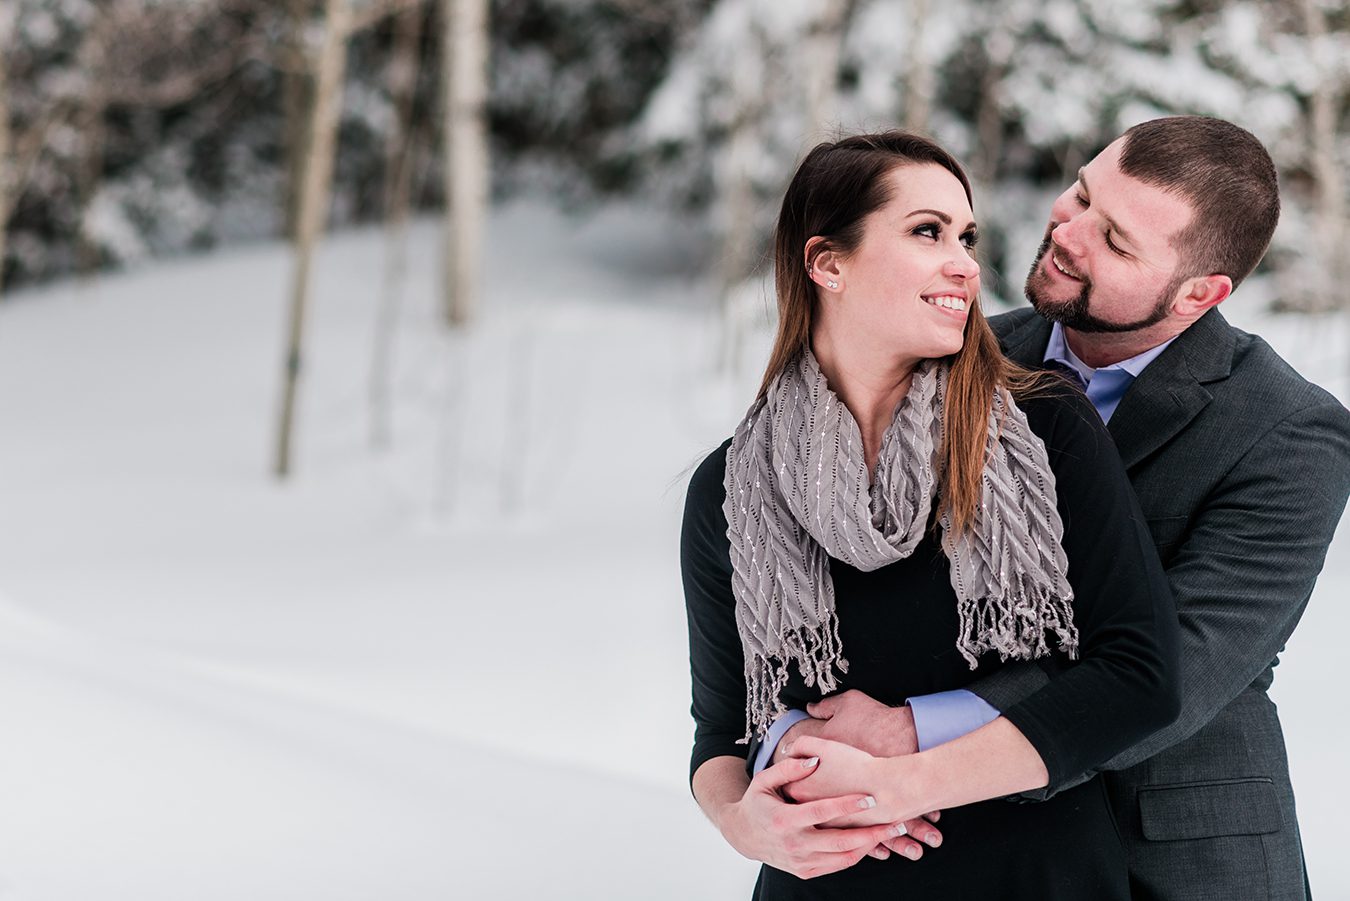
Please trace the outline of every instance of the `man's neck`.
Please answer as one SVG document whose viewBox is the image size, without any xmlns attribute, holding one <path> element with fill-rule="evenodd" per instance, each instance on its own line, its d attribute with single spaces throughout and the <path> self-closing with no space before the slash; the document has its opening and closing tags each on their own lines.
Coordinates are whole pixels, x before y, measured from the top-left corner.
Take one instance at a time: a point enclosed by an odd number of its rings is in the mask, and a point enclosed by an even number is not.
<svg viewBox="0 0 1350 901">
<path fill-rule="evenodd" d="M 1164 322 L 1146 329 L 1130 332 L 1082 332 L 1066 327 L 1064 333 L 1068 347 L 1078 359 L 1094 369 L 1112 365 L 1139 355 L 1172 339 L 1186 329 L 1186 325 Z"/>
</svg>

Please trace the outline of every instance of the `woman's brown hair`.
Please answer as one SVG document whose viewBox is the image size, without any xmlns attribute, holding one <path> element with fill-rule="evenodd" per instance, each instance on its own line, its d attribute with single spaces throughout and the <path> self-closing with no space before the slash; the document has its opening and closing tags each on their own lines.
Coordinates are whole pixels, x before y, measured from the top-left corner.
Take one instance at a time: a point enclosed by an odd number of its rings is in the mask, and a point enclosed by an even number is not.
<svg viewBox="0 0 1350 901">
<path fill-rule="evenodd" d="M 775 287 L 779 317 L 774 344 L 758 396 L 765 397 L 772 383 L 809 344 L 818 298 L 809 274 L 816 255 L 828 249 L 847 257 L 857 249 L 862 239 L 865 218 L 891 199 L 886 176 L 899 166 L 933 164 L 945 168 L 957 178 L 973 208 L 970 183 L 960 164 L 945 150 L 927 138 L 899 130 L 859 135 L 817 145 L 803 159 L 787 189 L 774 233 Z M 958 533 L 971 525 L 980 500 L 990 411 L 995 390 L 1001 386 L 1020 398 L 1046 385 L 1045 375 L 1024 369 L 1004 357 L 977 301 L 969 307 L 962 349 L 945 360 L 951 365 L 943 421 L 940 509 L 948 512 Z M 816 236 L 825 239 L 812 246 L 811 260 L 804 255 L 808 240 Z"/>
</svg>

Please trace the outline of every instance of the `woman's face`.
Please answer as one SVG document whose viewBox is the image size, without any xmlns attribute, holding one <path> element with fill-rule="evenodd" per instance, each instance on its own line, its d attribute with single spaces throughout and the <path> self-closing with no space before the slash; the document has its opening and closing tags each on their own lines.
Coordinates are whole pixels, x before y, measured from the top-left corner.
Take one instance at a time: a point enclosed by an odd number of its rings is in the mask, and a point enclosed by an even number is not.
<svg viewBox="0 0 1350 901">
<path fill-rule="evenodd" d="M 853 346 L 909 359 L 937 358 L 958 352 L 962 345 L 967 313 L 979 293 L 979 267 L 973 258 L 976 226 L 964 189 L 953 173 L 936 164 L 909 164 L 896 167 L 886 176 L 891 186 L 890 202 L 865 218 L 862 241 L 853 255 L 837 259 L 839 290 L 822 292 L 819 307 L 839 346 Z"/>
</svg>

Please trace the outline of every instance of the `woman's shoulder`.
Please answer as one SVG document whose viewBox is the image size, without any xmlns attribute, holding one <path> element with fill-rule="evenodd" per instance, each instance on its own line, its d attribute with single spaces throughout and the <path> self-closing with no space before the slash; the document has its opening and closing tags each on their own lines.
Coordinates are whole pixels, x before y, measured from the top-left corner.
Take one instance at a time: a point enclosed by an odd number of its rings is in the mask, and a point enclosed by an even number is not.
<svg viewBox="0 0 1350 901">
<path fill-rule="evenodd" d="M 712 509 L 721 510 L 725 497 L 725 478 L 727 454 L 732 438 L 727 438 L 720 446 L 705 456 L 695 469 L 689 483 L 686 506 L 691 508 Z"/>
<path fill-rule="evenodd" d="M 725 492 L 724 482 L 727 452 L 731 442 L 730 438 L 704 458 L 696 467 L 689 483 L 683 518 L 683 543 L 686 559 L 693 555 L 703 559 L 713 559 L 730 566 L 727 554 L 727 520 L 724 512 Z"/>
<path fill-rule="evenodd" d="M 1028 396 L 1016 400 L 1017 405 L 1025 415 L 1030 428 L 1045 443 L 1052 465 L 1064 455 L 1074 459 L 1095 458 L 1106 449 L 1114 450 L 1114 443 L 1100 415 L 1081 389 L 1064 378 L 1052 377 Z"/>
</svg>

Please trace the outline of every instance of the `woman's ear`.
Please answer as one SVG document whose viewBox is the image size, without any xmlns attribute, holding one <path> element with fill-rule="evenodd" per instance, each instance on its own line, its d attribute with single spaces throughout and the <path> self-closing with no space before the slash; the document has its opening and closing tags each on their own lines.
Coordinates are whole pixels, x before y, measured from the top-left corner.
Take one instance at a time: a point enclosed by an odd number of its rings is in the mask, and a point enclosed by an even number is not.
<svg viewBox="0 0 1350 901">
<path fill-rule="evenodd" d="M 819 236 L 813 236 L 806 244 L 804 256 L 809 279 L 828 292 L 838 293 L 843 288 L 843 278 L 840 266 L 841 259 L 839 254 L 826 245 L 825 239 Z"/>
</svg>

